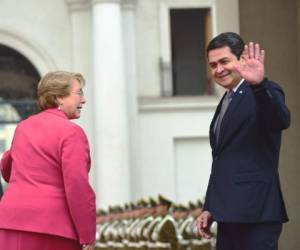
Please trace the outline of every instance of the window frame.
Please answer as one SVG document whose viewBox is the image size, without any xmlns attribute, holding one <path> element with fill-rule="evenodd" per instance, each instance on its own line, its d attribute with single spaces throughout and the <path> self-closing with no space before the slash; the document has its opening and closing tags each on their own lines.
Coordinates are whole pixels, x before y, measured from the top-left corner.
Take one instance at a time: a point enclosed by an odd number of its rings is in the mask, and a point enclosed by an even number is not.
<svg viewBox="0 0 300 250">
<path fill-rule="evenodd" d="M 171 36 L 170 9 L 209 9 L 211 13 L 211 37 L 216 33 L 216 8 L 214 0 L 182 0 L 174 2 L 173 0 L 165 0 L 160 2 L 159 8 L 160 10 L 160 57 L 159 62 L 160 70 L 161 92 L 161 96 L 166 97 L 173 97 L 173 88 L 172 65 L 172 59 Z M 200 94 L 199 94 L 199 96 L 205 96 Z"/>
</svg>

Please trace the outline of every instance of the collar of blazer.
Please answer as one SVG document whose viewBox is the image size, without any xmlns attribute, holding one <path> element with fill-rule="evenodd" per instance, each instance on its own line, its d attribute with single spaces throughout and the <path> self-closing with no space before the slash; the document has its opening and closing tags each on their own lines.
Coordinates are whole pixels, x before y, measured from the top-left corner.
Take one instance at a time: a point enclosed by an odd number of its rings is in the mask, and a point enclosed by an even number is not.
<svg viewBox="0 0 300 250">
<path fill-rule="evenodd" d="M 57 108 L 51 108 L 44 110 L 44 112 L 53 114 L 59 116 L 63 118 L 68 119 L 67 115 L 61 110 Z"/>
<path fill-rule="evenodd" d="M 213 151 L 217 151 L 221 150 L 226 143 L 227 140 L 233 135 L 236 128 L 238 128 L 240 123 L 230 123 L 231 119 L 232 116 L 237 112 L 238 112 L 243 109 L 241 105 L 238 105 L 245 96 L 248 90 L 250 92 L 250 88 L 247 82 L 244 81 L 239 87 L 234 94 L 233 98 L 222 120 L 222 123 L 220 128 L 219 141 L 217 145 L 216 140 L 215 134 L 213 129 L 217 118 L 220 111 L 221 105 L 225 95 L 225 93 L 218 105 L 212 121 L 210 127 L 210 138 L 211 144 Z"/>
</svg>

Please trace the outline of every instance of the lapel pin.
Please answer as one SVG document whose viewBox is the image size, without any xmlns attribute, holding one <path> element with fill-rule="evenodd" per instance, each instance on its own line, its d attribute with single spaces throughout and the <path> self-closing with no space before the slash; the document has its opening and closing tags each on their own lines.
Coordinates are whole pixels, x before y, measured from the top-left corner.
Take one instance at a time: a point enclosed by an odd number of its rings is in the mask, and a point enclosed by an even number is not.
<svg viewBox="0 0 300 250">
<path fill-rule="evenodd" d="M 244 92 L 241 90 L 240 89 L 239 94 L 242 94 Z"/>
</svg>

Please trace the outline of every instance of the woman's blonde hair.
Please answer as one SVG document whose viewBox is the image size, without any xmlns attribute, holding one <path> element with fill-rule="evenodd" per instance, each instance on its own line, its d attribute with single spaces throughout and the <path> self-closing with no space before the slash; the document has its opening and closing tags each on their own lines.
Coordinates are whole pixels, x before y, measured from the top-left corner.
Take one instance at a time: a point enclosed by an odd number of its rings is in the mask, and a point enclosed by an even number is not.
<svg viewBox="0 0 300 250">
<path fill-rule="evenodd" d="M 81 86 L 84 87 L 85 83 L 83 76 L 79 73 L 75 73 L 63 71 L 56 71 L 52 72 L 48 72 L 39 82 L 37 91 L 38 105 L 42 111 L 48 108 L 53 108 L 58 107 L 57 97 L 64 97 L 70 95 L 71 87 L 73 80 L 78 80 Z"/>
</svg>

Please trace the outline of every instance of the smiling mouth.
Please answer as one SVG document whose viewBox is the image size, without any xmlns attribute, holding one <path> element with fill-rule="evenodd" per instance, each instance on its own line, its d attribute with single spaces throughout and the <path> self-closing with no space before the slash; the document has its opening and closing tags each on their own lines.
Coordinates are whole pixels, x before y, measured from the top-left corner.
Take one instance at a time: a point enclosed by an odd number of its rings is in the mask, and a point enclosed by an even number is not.
<svg viewBox="0 0 300 250">
<path fill-rule="evenodd" d="M 221 80 L 219 81 L 226 80 L 229 75 L 230 77 L 230 73 L 225 75 L 219 76 L 218 75 L 217 79 Z"/>
<path fill-rule="evenodd" d="M 220 79 L 222 79 L 230 75 L 230 73 L 227 73 L 227 74 L 220 76 L 217 77 Z"/>
</svg>

